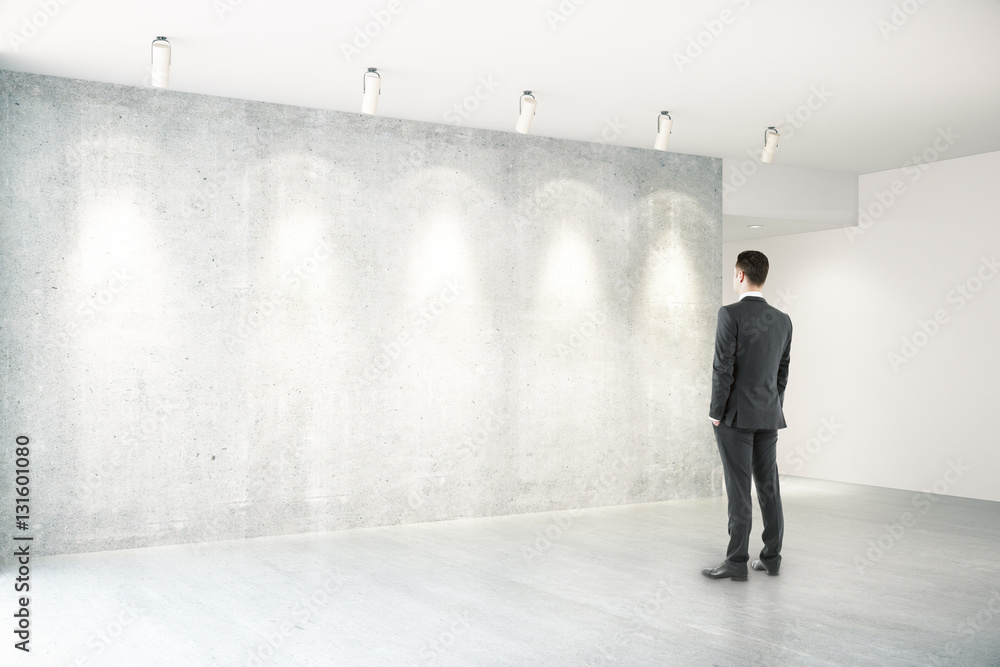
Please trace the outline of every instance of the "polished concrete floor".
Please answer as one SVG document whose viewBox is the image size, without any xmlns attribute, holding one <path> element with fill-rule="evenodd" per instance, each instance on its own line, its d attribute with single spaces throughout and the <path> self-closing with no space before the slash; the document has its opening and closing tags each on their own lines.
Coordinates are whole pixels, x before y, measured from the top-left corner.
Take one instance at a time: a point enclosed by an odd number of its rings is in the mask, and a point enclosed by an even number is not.
<svg viewBox="0 0 1000 667">
<path fill-rule="evenodd" d="M 377 528 L 293 536 L 39 558 L 32 567 L 32 654 L 25 656 L 4 643 L 2 664 L 63 665 L 840 665 L 1000 665 L 1000 504 L 787 477 L 782 480 L 786 519 L 784 561 L 779 577 L 752 571 L 748 583 L 707 580 L 699 571 L 723 559 L 726 540 L 724 500 L 719 498 Z M 751 551 L 760 550 L 758 516 Z M 5 581 L 10 579 L 11 561 L 4 561 Z M 3 607 L 15 604 L 9 591 Z"/>
</svg>

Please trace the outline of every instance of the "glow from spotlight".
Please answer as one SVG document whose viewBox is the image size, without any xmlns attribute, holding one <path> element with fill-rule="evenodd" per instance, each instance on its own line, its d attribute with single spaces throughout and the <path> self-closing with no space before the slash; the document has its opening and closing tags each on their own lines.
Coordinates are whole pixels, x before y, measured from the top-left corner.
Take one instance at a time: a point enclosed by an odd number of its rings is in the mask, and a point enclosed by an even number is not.
<svg viewBox="0 0 1000 667">
<path fill-rule="evenodd" d="M 418 245 L 411 262 L 412 286 L 416 298 L 441 289 L 444 280 L 463 279 L 469 276 L 469 254 L 465 243 L 453 224 L 448 221 L 447 216 L 443 215 L 431 228 L 428 234 Z"/>
<path fill-rule="evenodd" d="M 680 243 L 670 242 L 654 251 L 650 257 L 650 305 L 654 307 L 677 303 L 689 303 L 695 301 L 697 287 L 696 280 L 696 272 L 692 271 L 689 259 Z"/>
<path fill-rule="evenodd" d="M 540 284 L 540 297 L 544 303 L 564 307 L 581 308 L 592 306 L 597 300 L 597 274 L 591 250 L 585 241 L 576 233 L 565 231 L 552 243 L 546 260 L 545 271 Z"/>
<path fill-rule="evenodd" d="M 305 293 L 320 292 L 329 288 L 331 283 L 330 274 L 335 264 L 333 241 L 323 237 L 328 226 L 319 215 L 312 211 L 301 211 L 280 219 L 272 230 L 272 256 L 273 260 L 272 273 L 280 282 L 282 288 L 293 292 L 301 290 Z"/>
<path fill-rule="evenodd" d="M 109 201 L 93 205 L 83 212 L 80 219 L 80 234 L 78 242 L 80 262 L 80 277 L 83 283 L 87 284 L 107 279 L 109 274 L 122 266 L 145 266 L 152 260 L 147 231 L 148 226 L 133 207 L 119 201 Z"/>
</svg>

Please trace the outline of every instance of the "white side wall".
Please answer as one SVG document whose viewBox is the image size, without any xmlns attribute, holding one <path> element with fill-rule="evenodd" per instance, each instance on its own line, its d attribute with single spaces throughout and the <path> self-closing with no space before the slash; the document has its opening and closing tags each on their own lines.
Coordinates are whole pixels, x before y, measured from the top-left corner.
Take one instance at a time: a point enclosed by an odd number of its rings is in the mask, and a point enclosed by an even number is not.
<svg viewBox="0 0 1000 667">
<path fill-rule="evenodd" d="M 1000 501 L 1000 437 L 993 419 L 1000 396 L 1000 228 L 1000 152 L 938 162 L 921 171 L 913 166 L 859 177 L 860 226 L 764 239 L 752 246 L 768 255 L 771 266 L 764 297 L 791 315 L 794 327 L 790 377 L 785 408 L 788 427 L 779 438 L 779 468 L 786 473 L 826 479 Z M 732 302 L 731 269 L 745 242 L 725 243 L 723 257 L 723 303 Z"/>
</svg>

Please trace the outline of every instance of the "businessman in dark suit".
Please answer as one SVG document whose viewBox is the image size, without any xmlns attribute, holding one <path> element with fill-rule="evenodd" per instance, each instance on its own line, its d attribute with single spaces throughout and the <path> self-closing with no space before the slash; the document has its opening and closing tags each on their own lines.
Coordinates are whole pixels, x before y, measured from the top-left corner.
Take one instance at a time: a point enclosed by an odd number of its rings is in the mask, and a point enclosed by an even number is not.
<svg viewBox="0 0 1000 667">
<path fill-rule="evenodd" d="M 790 317 L 766 303 L 761 291 L 769 269 L 767 257 L 759 251 L 745 251 L 739 254 L 734 270 L 733 287 L 740 301 L 721 308 L 718 315 L 710 413 L 722 462 L 728 498 L 728 527 L 730 539 L 726 560 L 717 567 L 703 570 L 703 575 L 714 579 L 731 578 L 736 581 L 747 580 L 752 509 L 751 476 L 755 483 L 763 520 L 763 550 L 750 567 L 777 576 L 780 567 L 783 530 L 783 518 L 776 457 L 777 430 L 786 427 L 782 409 L 788 374 L 792 326 Z"/>
</svg>

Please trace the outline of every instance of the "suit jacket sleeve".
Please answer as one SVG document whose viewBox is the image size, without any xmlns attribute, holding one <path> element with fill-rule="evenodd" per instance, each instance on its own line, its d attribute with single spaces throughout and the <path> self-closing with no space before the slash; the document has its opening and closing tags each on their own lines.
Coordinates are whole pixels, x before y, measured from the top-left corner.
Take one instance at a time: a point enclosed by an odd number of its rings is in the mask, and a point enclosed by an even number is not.
<svg viewBox="0 0 1000 667">
<path fill-rule="evenodd" d="M 783 406 L 783 397 L 787 382 L 790 357 L 790 349 L 792 334 L 791 324 L 789 321 L 789 331 L 788 338 L 785 345 L 779 365 L 777 376 L 777 387 L 779 398 L 779 403 Z"/>
<path fill-rule="evenodd" d="M 715 350 L 713 364 L 712 396 L 710 411 L 710 417 L 715 420 L 722 420 L 734 378 L 733 374 L 737 344 L 737 327 L 734 319 L 727 308 L 721 307 L 718 315 Z"/>
</svg>

